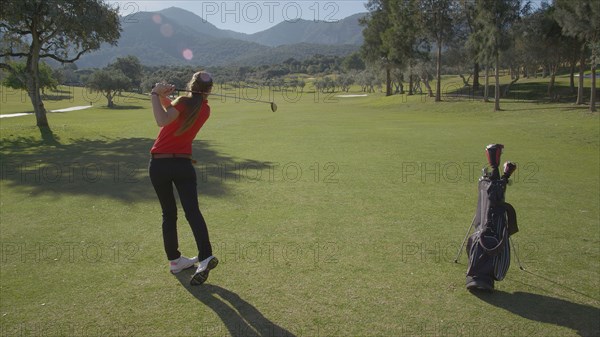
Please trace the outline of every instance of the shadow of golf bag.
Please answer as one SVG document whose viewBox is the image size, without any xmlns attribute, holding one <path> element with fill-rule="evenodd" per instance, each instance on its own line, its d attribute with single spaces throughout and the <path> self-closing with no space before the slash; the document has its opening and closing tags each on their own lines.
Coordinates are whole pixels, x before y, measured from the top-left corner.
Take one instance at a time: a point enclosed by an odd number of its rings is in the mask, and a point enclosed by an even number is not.
<svg viewBox="0 0 600 337">
<path fill-rule="evenodd" d="M 509 204 L 505 202 L 505 195 L 508 179 L 517 166 L 509 161 L 504 165 L 504 174 L 500 179 L 498 167 L 500 153 L 496 153 L 496 159 L 489 160 L 493 171 L 488 176 L 487 171 L 478 181 L 478 200 L 477 209 L 471 227 L 475 228 L 474 232 L 469 238 L 467 244 L 468 264 L 466 280 L 466 285 L 469 290 L 477 289 L 491 291 L 494 287 L 494 282 L 503 280 L 510 266 L 510 236 L 518 231 L 515 209 Z M 497 151 L 501 152 L 503 146 L 499 144 L 492 144 L 485 149 L 489 152 L 491 146 L 498 147 Z"/>
</svg>

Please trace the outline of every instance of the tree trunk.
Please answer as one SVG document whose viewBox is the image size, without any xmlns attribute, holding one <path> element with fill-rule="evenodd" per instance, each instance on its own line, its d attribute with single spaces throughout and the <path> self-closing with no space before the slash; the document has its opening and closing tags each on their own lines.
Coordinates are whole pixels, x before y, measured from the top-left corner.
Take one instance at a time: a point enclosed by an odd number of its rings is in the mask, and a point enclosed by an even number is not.
<svg viewBox="0 0 600 337">
<path fill-rule="evenodd" d="M 386 96 L 391 96 L 392 94 L 391 74 L 391 70 L 389 66 L 386 66 Z"/>
<path fill-rule="evenodd" d="M 465 88 L 469 86 L 469 82 L 472 75 L 468 75 L 470 76 L 467 78 L 463 77 L 465 76 L 461 74 L 459 74 L 459 77 L 462 79 L 463 83 L 463 88 Z"/>
<path fill-rule="evenodd" d="M 571 93 L 573 94 L 576 92 L 575 88 L 574 77 L 576 65 L 576 60 L 572 60 L 570 66 L 570 73 L 569 77 L 570 81 L 570 85 L 569 83 Z"/>
<path fill-rule="evenodd" d="M 489 102 L 489 65 L 486 64 L 485 67 L 485 80 L 484 97 L 484 102 Z"/>
<path fill-rule="evenodd" d="M 579 68 L 578 89 L 578 94 L 576 104 L 579 105 L 583 105 L 584 103 L 584 83 L 585 61 L 585 55 L 582 51 L 581 58 Z"/>
<path fill-rule="evenodd" d="M 592 76 L 591 92 L 590 105 L 590 112 L 596 112 L 596 63 L 596 59 L 594 55 L 592 58 L 592 70 L 591 68 Z"/>
<path fill-rule="evenodd" d="M 499 76 L 500 78 L 499 69 L 499 53 L 496 53 L 495 58 L 495 104 L 494 111 L 500 111 L 500 81 Z"/>
<path fill-rule="evenodd" d="M 27 63 L 26 67 L 28 72 L 26 87 L 27 85 L 28 94 L 33 105 L 37 124 L 38 127 L 49 127 L 46 115 L 46 111 L 41 98 L 40 93 L 39 66 L 39 62 L 40 42 L 36 32 L 34 31 L 32 35 L 31 55 L 27 59 Z"/>
<path fill-rule="evenodd" d="M 113 97 L 112 93 L 110 92 L 112 91 L 108 91 L 106 95 L 108 101 L 107 104 L 108 108 L 112 108 L 114 107 L 114 103 L 112 99 Z"/>
<path fill-rule="evenodd" d="M 555 81 L 556 73 L 554 72 L 552 72 L 550 76 L 550 81 L 549 81 L 547 94 L 551 101 L 556 101 L 557 99 L 557 98 L 554 91 Z"/>
<path fill-rule="evenodd" d="M 474 65 L 473 78 L 473 93 L 477 92 L 479 89 L 480 84 L 479 82 L 479 78 L 480 64 L 476 62 Z"/>
<path fill-rule="evenodd" d="M 408 94 L 409 96 L 414 94 L 413 81 L 413 75 L 411 74 L 409 74 L 409 90 Z"/>
<path fill-rule="evenodd" d="M 425 78 L 423 80 L 423 82 L 428 92 L 429 97 L 434 97 L 434 95 L 431 87 L 429 83 L 428 75 L 427 74 L 425 74 Z M 440 102 L 439 101 L 441 101 L 441 99 L 438 101 L 436 97 L 436 101 Z"/>
<path fill-rule="evenodd" d="M 440 40 L 436 42 L 438 43 L 437 50 L 437 61 L 436 78 L 437 80 L 436 87 L 435 102 L 441 102 L 441 72 L 442 50 L 442 41 Z M 427 79 L 426 85 L 428 88 L 428 81 Z M 428 90 L 430 90 L 429 87 Z"/>
</svg>

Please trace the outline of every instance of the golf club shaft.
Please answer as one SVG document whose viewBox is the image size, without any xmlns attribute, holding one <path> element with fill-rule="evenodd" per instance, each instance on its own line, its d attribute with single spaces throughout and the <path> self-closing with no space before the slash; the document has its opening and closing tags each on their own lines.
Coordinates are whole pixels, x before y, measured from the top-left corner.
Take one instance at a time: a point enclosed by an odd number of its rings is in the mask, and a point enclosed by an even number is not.
<svg viewBox="0 0 600 337">
<path fill-rule="evenodd" d="M 179 89 L 177 88 L 174 90 L 188 92 L 198 94 L 207 94 L 211 96 L 214 96 L 227 98 L 238 99 L 262 103 L 266 103 L 270 104 L 274 102 L 268 101 L 258 100 L 256 99 L 246 98 L 234 96 L 230 96 L 221 94 L 209 93 L 197 92 L 185 89 Z"/>
</svg>

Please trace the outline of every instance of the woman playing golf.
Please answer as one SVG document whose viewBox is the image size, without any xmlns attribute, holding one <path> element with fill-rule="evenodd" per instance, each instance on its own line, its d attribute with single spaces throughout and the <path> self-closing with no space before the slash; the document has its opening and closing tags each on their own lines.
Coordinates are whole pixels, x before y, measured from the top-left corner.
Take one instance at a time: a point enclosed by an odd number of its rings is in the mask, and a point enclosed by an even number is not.
<svg viewBox="0 0 600 337">
<path fill-rule="evenodd" d="M 149 173 L 151 181 L 159 199 L 162 210 L 162 229 L 165 252 L 170 262 L 170 272 L 177 273 L 192 266 L 199 261 L 199 265 L 190 282 L 193 286 L 204 283 L 208 277 L 209 271 L 217 266 L 218 262 L 217 258 L 213 256 L 207 226 L 198 206 L 197 183 L 196 172 L 192 164 L 192 143 L 197 134 L 211 114 L 207 99 L 213 85 L 211 75 L 202 71 L 194 74 L 187 87 L 188 91 L 195 92 L 171 101 L 168 96 L 175 90 L 175 86 L 169 84 L 157 83 L 152 91 L 151 96 L 154 117 L 160 129 L 158 136 L 151 150 L 152 158 L 149 165 Z M 198 250 L 198 256 L 191 258 L 183 257 L 178 249 L 177 220 L 177 208 L 173 190 L 173 183 L 176 188 L 186 217 L 194 235 Z"/>
</svg>

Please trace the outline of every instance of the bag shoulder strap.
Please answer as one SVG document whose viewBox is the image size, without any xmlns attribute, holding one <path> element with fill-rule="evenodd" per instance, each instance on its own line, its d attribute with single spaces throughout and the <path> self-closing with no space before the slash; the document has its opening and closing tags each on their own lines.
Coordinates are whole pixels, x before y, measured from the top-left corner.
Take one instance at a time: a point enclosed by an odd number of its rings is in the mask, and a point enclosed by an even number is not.
<svg viewBox="0 0 600 337">
<path fill-rule="evenodd" d="M 507 219 L 508 235 L 510 236 L 518 232 L 519 231 L 517 223 L 517 218 L 516 211 L 512 205 L 508 203 L 504 203 L 506 211 Z"/>
</svg>

